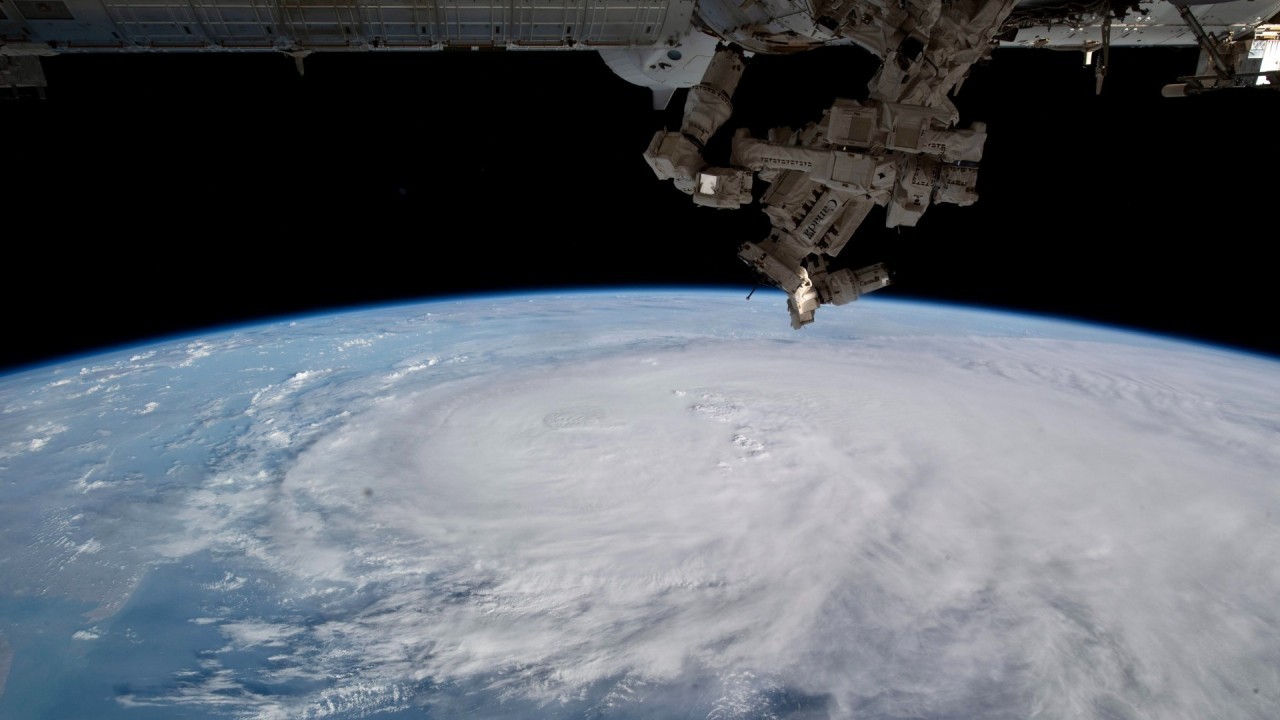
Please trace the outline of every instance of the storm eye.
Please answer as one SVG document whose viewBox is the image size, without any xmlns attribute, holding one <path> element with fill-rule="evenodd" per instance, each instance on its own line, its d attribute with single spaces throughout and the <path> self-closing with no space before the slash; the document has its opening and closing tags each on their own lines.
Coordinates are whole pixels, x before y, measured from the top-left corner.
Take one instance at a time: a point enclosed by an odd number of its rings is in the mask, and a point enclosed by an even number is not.
<svg viewBox="0 0 1280 720">
<path fill-rule="evenodd" d="M 673 49 L 667 52 L 667 56 L 670 60 L 677 61 L 682 58 L 682 54 L 679 50 Z"/>
</svg>

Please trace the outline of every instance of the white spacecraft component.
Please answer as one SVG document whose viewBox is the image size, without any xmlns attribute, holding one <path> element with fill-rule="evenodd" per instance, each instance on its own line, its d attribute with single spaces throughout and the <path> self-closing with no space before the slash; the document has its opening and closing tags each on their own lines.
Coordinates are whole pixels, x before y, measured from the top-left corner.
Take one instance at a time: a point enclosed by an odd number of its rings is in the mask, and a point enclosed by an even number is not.
<svg viewBox="0 0 1280 720">
<path fill-rule="evenodd" d="M 1232 87 L 1280 87 L 1280 0 L 746 0 L 180 0 L 0 0 L 0 90 L 44 87 L 39 56 L 64 53 L 203 52 L 278 52 L 294 57 L 301 72 L 304 57 L 315 52 L 438 50 L 592 50 L 625 80 L 652 89 L 655 107 L 664 107 L 677 88 L 689 88 L 680 130 L 657 132 L 643 155 L 655 174 L 708 208 L 737 208 L 755 202 L 756 178 L 769 186 L 759 200 L 774 229 L 764 241 L 743 244 L 739 256 L 772 283 L 788 291 L 793 326 L 808 324 L 820 304 L 843 304 L 889 283 L 888 271 L 881 264 L 855 271 L 828 267 L 876 206 L 885 206 L 887 226 L 915 225 L 933 203 L 967 205 L 977 201 L 977 175 L 987 131 L 980 122 L 963 129 L 949 95 L 959 89 L 971 66 L 997 47 L 1077 50 L 1094 66 L 1101 90 L 1112 46 L 1201 46 L 1200 69 L 1165 89 L 1166 95 L 1184 95 Z M 839 100 L 804 129 L 775 128 L 763 140 L 738 131 L 727 166 L 713 165 L 702 156 L 707 144 L 733 114 L 732 97 L 751 54 L 796 52 L 830 45 L 856 45 L 882 59 L 865 101 Z"/>
<path fill-rule="evenodd" d="M 998 37 L 1002 47 L 1070 49 L 1083 51 L 1086 65 L 1094 64 L 1100 89 L 1106 74 L 1110 47 L 1201 46 L 1200 72 L 1164 89 L 1165 96 L 1178 96 L 1228 87 L 1272 84 L 1278 67 L 1265 68 L 1263 59 L 1270 41 L 1280 30 L 1280 7 L 1272 2 L 1217 0 L 1180 0 L 1135 2 L 1123 0 L 1089 3 L 1066 3 L 1055 0 L 1022 0 L 1007 20 L 1005 32 Z"/>
</svg>

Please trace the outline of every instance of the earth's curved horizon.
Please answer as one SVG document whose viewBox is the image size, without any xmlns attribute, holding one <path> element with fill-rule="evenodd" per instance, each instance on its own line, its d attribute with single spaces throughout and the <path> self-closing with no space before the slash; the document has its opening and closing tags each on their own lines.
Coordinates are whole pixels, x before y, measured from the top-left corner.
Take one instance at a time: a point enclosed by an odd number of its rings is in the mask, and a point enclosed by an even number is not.
<svg viewBox="0 0 1280 720">
<path fill-rule="evenodd" d="M 771 301 L 781 302 L 786 295 L 773 287 L 758 286 L 744 294 L 738 286 L 710 285 L 649 285 L 638 284 L 616 287 L 578 286 L 544 289 L 490 290 L 439 296 L 359 302 L 217 322 L 206 325 L 176 328 L 99 345 L 15 362 L 0 367 L 0 378 L 119 352 L 135 352 L 153 345 L 179 342 L 266 325 L 295 322 L 346 314 L 385 311 L 429 305 L 544 297 L 589 296 L 616 297 L 630 295 L 688 297 L 704 294 L 765 304 Z M 886 303 L 907 306 L 918 306 L 1031 319 L 1157 339 L 1280 362 L 1280 355 L 1255 344 L 1155 328 L 1045 310 L 1009 307 L 973 301 L 945 300 L 922 297 L 877 295 L 863 298 L 855 308 Z M 820 310 L 820 318 L 826 320 L 850 309 L 842 310 L 827 306 Z"/>
<path fill-rule="evenodd" d="M 496 717 L 881 718 L 1277 718 L 1280 706 L 1280 361 L 1212 345 L 1010 312 L 878 299 L 821 315 L 816 325 L 792 332 L 778 294 L 628 289 L 466 297 L 279 319 L 66 359 L 0 375 L 0 718 Z"/>
</svg>

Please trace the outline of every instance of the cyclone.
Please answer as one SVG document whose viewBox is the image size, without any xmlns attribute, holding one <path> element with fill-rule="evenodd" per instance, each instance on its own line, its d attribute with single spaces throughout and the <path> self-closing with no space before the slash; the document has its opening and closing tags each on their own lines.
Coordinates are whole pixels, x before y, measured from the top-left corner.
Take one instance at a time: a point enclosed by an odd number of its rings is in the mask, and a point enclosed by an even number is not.
<svg viewBox="0 0 1280 720">
<path fill-rule="evenodd" d="M 56 717 L 89 710 L 101 717 L 447 717 L 950 718 L 954 717 L 1265 718 L 1280 712 L 1280 484 L 1280 378 L 1276 361 L 1188 343 L 1040 318 L 886 301 L 797 334 L 776 326 L 777 294 L 744 304 L 738 296 L 693 292 L 538 295 L 403 306 L 250 327 L 57 365 L 3 378 L 2 627 L 10 657 L 0 716 Z"/>
</svg>

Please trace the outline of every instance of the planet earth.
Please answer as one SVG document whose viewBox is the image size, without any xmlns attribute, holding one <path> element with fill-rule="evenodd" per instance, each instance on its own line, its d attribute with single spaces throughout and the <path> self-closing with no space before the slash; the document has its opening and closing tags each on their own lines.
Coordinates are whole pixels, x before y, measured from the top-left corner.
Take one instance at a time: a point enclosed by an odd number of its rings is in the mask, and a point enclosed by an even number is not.
<svg viewBox="0 0 1280 720">
<path fill-rule="evenodd" d="M 872 298 L 791 331 L 781 295 L 662 290 L 476 297 L 283 320 L 83 357 L 0 377 L 0 717 L 5 718 L 1036 718 L 1280 718 L 1280 363 L 1268 357 L 1062 320 Z"/>
</svg>

